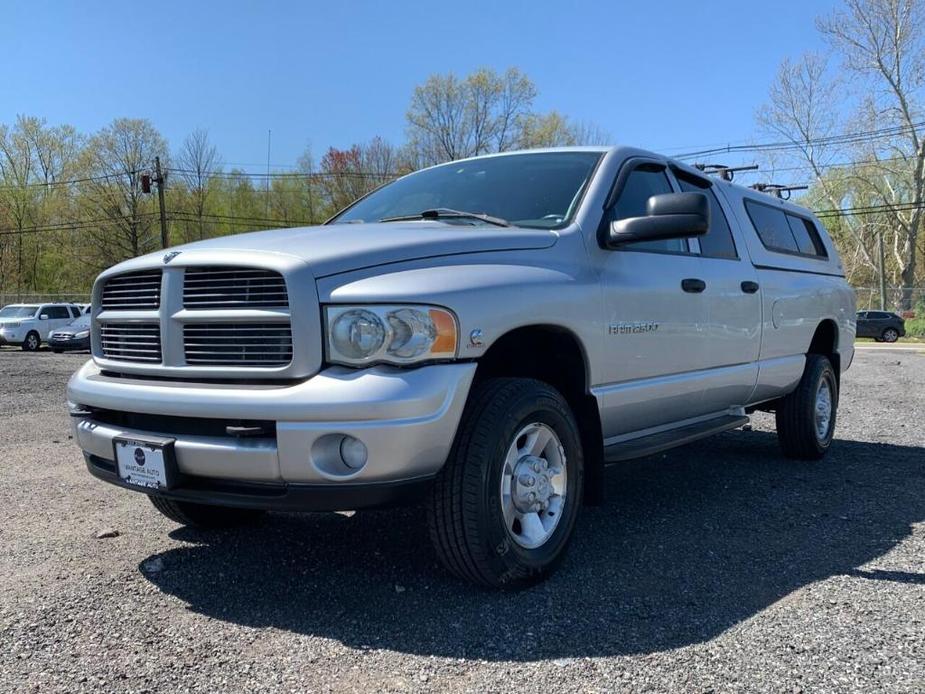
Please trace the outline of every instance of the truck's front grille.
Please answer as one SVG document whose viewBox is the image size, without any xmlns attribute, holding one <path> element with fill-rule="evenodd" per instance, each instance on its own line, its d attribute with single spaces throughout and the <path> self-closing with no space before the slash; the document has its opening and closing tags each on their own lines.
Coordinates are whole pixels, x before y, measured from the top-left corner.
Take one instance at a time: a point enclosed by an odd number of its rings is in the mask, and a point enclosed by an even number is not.
<svg viewBox="0 0 925 694">
<path fill-rule="evenodd" d="M 189 268 L 185 270 L 183 297 L 184 308 L 196 309 L 281 308 L 288 307 L 288 296 L 285 281 L 279 273 L 270 270 L 219 266 Z"/>
<path fill-rule="evenodd" d="M 102 354 L 106 358 L 124 361 L 151 363 L 159 363 L 161 359 L 161 350 L 160 329 L 158 323 L 132 322 L 123 322 L 119 323 L 110 322 L 102 324 L 100 330 Z"/>
<path fill-rule="evenodd" d="M 102 290 L 100 306 L 102 310 L 156 310 L 160 307 L 161 284 L 162 270 L 148 270 L 117 275 L 106 280 Z"/>
<path fill-rule="evenodd" d="M 321 323 L 313 276 L 307 267 L 293 264 L 288 257 L 282 264 L 286 269 L 275 267 L 280 259 L 255 253 L 254 266 L 239 266 L 222 263 L 199 265 L 181 253 L 180 258 L 161 267 L 104 277 L 95 287 L 92 350 L 100 366 L 111 372 L 139 374 L 148 377 L 192 377 L 206 379 L 286 379 L 311 375 L 321 366 L 321 351 L 317 331 Z M 290 294 L 289 287 L 300 287 L 300 295 Z"/>
<path fill-rule="evenodd" d="M 286 366 L 293 358 L 291 326 L 287 323 L 199 323 L 184 325 L 184 346 L 186 362 L 191 365 L 214 366 L 263 367 Z"/>
</svg>

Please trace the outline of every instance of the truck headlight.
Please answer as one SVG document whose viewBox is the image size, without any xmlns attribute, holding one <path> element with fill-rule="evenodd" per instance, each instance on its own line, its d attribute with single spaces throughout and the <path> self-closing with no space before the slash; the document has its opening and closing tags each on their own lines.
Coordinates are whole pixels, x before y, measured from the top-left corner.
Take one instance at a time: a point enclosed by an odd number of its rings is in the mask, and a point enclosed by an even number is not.
<svg viewBox="0 0 925 694">
<path fill-rule="evenodd" d="M 354 366 L 378 363 L 407 364 L 426 361 L 454 359 L 457 351 L 457 324 L 454 315 L 446 309 L 421 305 L 328 306 L 324 312 L 328 362 Z"/>
</svg>

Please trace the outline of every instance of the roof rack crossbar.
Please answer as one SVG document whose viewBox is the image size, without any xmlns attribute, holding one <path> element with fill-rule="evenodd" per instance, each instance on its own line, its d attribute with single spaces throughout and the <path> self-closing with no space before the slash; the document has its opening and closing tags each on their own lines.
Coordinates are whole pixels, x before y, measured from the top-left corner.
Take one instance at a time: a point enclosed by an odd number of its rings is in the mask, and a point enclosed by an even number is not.
<svg viewBox="0 0 925 694">
<path fill-rule="evenodd" d="M 723 180 L 732 182 L 736 172 L 743 171 L 753 171 L 759 168 L 757 164 L 740 166 L 728 166 L 721 164 L 694 163 L 694 167 L 707 174 L 712 175 L 717 175 Z"/>
</svg>

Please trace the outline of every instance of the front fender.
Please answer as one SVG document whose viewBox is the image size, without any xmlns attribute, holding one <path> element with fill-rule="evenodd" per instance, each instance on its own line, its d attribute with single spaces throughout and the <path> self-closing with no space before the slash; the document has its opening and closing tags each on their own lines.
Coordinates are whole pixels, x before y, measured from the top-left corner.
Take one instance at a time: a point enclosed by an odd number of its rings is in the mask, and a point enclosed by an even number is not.
<svg viewBox="0 0 925 694">
<path fill-rule="evenodd" d="M 458 356 L 463 359 L 474 359 L 482 356 L 496 339 L 516 328 L 539 324 L 563 327 L 577 336 L 592 365 L 599 363 L 603 332 L 600 287 L 597 277 L 586 269 L 561 266 L 549 267 L 497 261 L 484 263 L 444 264 L 436 266 L 404 268 L 361 277 L 327 278 L 319 282 L 319 293 L 322 303 L 418 303 L 439 305 L 450 309 L 458 316 L 460 332 Z"/>
</svg>

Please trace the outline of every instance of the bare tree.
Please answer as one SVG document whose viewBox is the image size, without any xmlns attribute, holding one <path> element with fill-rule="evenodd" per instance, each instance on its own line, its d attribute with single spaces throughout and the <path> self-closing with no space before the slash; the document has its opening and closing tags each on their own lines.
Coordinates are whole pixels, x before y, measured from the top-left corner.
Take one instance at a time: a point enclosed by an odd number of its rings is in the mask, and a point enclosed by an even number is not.
<svg viewBox="0 0 925 694">
<path fill-rule="evenodd" d="M 185 139 L 177 158 L 180 176 L 185 183 L 190 195 L 190 203 L 195 235 L 200 240 L 205 237 L 205 219 L 210 191 L 210 183 L 215 173 L 220 172 L 222 165 L 217 149 L 209 140 L 207 131 L 203 129 L 196 129 Z M 191 241 L 194 235 L 190 233 L 189 223 L 184 223 L 184 240 Z"/>
<path fill-rule="evenodd" d="M 19 117 L 15 128 L 0 127 L 0 212 L 14 225 L 4 233 L 4 240 L 10 231 L 14 232 L 17 240 L 16 249 L 16 284 L 18 293 L 22 291 L 24 280 L 24 235 L 26 228 L 34 224 L 37 208 L 37 188 L 32 185 L 33 181 L 34 151 L 23 130 L 23 118 Z"/>
<path fill-rule="evenodd" d="M 375 137 L 369 143 L 352 145 L 349 149 L 343 150 L 330 148 L 320 162 L 320 184 L 326 195 L 331 213 L 342 209 L 360 197 L 396 177 L 403 164 L 400 158 L 400 151 L 380 137 Z"/>
<path fill-rule="evenodd" d="M 919 0 L 845 0 L 845 9 L 820 20 L 817 26 L 842 56 L 846 68 L 859 79 L 859 85 L 864 91 L 863 109 L 867 122 L 874 122 L 881 128 L 893 127 L 898 132 L 885 140 L 885 147 L 870 144 L 867 152 L 873 175 L 869 178 L 877 197 L 886 207 L 895 229 L 892 249 L 903 289 L 901 304 L 903 309 L 911 308 L 913 287 L 917 278 L 917 252 L 925 205 L 925 127 L 923 120 L 922 90 L 925 85 L 925 5 Z"/>
<path fill-rule="evenodd" d="M 593 124 L 573 121 L 555 110 L 545 114 L 529 114 L 521 118 L 519 137 L 517 148 L 596 145 L 606 144 L 612 139 L 608 134 Z"/>
<path fill-rule="evenodd" d="M 431 76 L 424 84 L 415 88 L 407 115 L 410 140 L 424 162 L 430 164 L 512 148 L 518 140 L 520 117 L 530 112 L 536 93 L 535 85 L 519 70 L 510 67 L 503 75 L 483 67 L 461 80 L 453 74 Z"/>
<path fill-rule="evenodd" d="M 876 244 L 886 237 L 891 239 L 892 259 L 900 286 L 911 288 L 917 280 L 918 248 L 925 202 L 925 146 L 922 116 L 922 90 L 925 85 L 925 18 L 922 0 L 844 0 L 844 8 L 818 21 L 817 25 L 845 67 L 843 79 L 831 77 L 824 58 L 808 54 L 796 62 L 784 61 L 770 91 L 769 103 L 758 112 L 759 123 L 793 143 L 793 152 L 804 163 L 823 199 L 833 208 L 871 206 L 883 211 L 878 216 L 862 215 L 842 218 L 838 226 L 853 244 L 852 254 L 867 268 L 880 272 Z M 899 302 L 904 309 L 911 308 L 912 289 L 905 289 Z M 851 128 L 868 134 L 860 137 L 831 137 Z M 842 114 L 854 107 L 851 119 Z"/>
<path fill-rule="evenodd" d="M 88 167 L 94 179 L 83 184 L 83 191 L 90 214 L 106 220 L 89 232 L 102 256 L 103 263 L 108 264 L 152 250 L 159 245 L 159 236 L 156 230 L 156 213 L 150 197 L 143 194 L 141 186 L 141 175 L 152 167 L 154 159 L 158 155 L 166 164 L 167 144 L 149 120 L 120 118 L 92 137 L 85 152 Z"/>
</svg>

